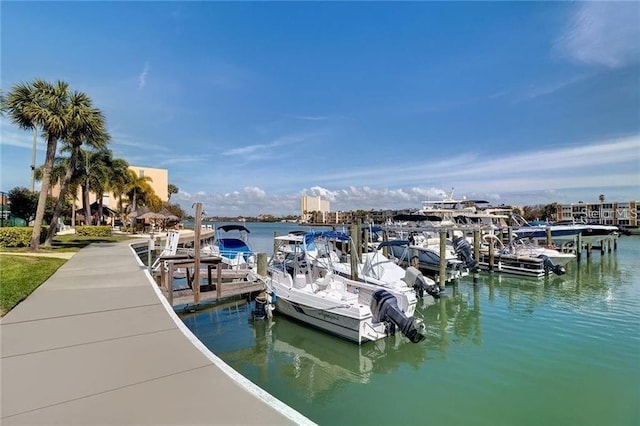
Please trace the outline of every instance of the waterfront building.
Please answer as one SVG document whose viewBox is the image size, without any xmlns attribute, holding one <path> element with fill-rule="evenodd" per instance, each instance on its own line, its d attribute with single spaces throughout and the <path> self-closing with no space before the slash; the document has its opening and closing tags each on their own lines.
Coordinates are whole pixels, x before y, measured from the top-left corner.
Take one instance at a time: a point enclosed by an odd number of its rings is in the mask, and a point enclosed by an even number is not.
<svg viewBox="0 0 640 426">
<path fill-rule="evenodd" d="M 328 212 L 326 216 L 326 222 L 324 223 L 331 224 L 351 224 L 354 220 L 354 215 L 352 211 L 339 211 L 335 212 Z"/>
<path fill-rule="evenodd" d="M 571 221 L 579 223 L 590 223 L 619 226 L 623 228 L 634 228 L 639 226 L 638 217 L 640 214 L 640 201 L 636 200 L 625 202 L 608 202 L 602 201 L 591 203 L 575 203 L 558 205 L 556 220 L 561 221 Z"/>
<path fill-rule="evenodd" d="M 303 195 L 301 199 L 301 217 L 303 222 L 326 223 L 326 214 L 328 214 L 330 210 L 330 203 L 328 200 L 324 200 L 321 196 L 311 196 Z"/>
<path fill-rule="evenodd" d="M 169 181 L 168 176 L 168 170 L 164 169 L 141 166 L 134 165 L 130 165 L 128 169 L 134 172 L 138 178 L 146 177 L 150 178 L 147 182 L 162 202 L 168 202 L 169 199 L 168 188 Z M 102 200 L 103 206 L 118 212 L 118 203 L 119 199 L 111 191 L 103 194 Z M 77 193 L 74 202 L 74 209 L 82 209 L 82 188 L 78 187 Z M 57 197 L 60 190 L 60 184 L 51 185 L 51 195 Z M 90 192 L 89 197 L 90 203 L 98 202 L 96 193 Z"/>
</svg>

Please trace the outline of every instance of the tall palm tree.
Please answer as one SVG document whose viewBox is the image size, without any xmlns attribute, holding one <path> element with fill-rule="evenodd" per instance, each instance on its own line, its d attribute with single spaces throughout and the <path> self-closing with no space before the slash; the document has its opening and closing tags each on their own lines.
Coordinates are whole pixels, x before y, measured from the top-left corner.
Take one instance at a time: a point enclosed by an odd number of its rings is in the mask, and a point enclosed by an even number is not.
<svg viewBox="0 0 640 426">
<path fill-rule="evenodd" d="M 122 220 L 123 211 L 122 198 L 125 193 L 131 177 L 129 173 L 129 165 L 126 160 L 119 158 L 115 158 L 112 163 L 109 173 L 109 189 L 113 192 L 114 196 L 118 201 L 117 204 L 118 212 L 120 216 L 120 220 Z"/>
<path fill-rule="evenodd" d="M 93 221 L 90 206 L 90 193 L 93 192 L 96 196 L 100 210 L 102 207 L 102 198 L 107 186 L 110 164 L 112 160 L 112 154 L 110 150 L 103 148 L 98 150 L 94 151 L 80 149 L 78 152 L 79 156 L 79 160 L 77 164 L 78 171 L 81 176 L 82 202 L 85 213 L 85 217 L 86 225 L 91 226 Z"/>
<path fill-rule="evenodd" d="M 85 113 L 86 119 L 77 127 L 70 129 L 69 133 L 63 141 L 66 145 L 64 149 L 70 151 L 70 156 L 67 162 L 67 167 L 64 176 L 61 180 L 60 191 L 50 226 L 43 246 L 50 246 L 56 233 L 56 225 L 60 216 L 69 188 L 72 184 L 72 180 L 75 176 L 77 181 L 78 176 L 77 169 L 77 161 L 79 154 L 81 145 L 84 143 L 92 148 L 100 149 L 106 146 L 110 138 L 105 129 L 105 119 L 101 111 L 92 107 L 92 101 L 87 95 L 81 92 L 76 92 L 71 95 L 70 103 L 72 107 Z"/>
<path fill-rule="evenodd" d="M 24 83 L 16 85 L 10 90 L 3 102 L 3 108 L 12 121 L 21 128 L 27 130 L 37 129 L 45 136 L 47 143 L 46 155 L 42 173 L 42 182 L 30 245 L 31 250 L 38 250 L 47 197 L 51 182 L 51 173 L 56 152 L 58 140 L 66 138 L 70 130 L 80 128 L 86 123 L 88 128 L 96 124 L 91 122 L 91 109 L 82 104 L 75 104 L 71 102 L 72 96 L 67 83 L 62 81 L 51 83 L 36 78 L 32 83 Z"/>
<path fill-rule="evenodd" d="M 131 211 L 135 211 L 138 207 L 138 203 L 146 204 L 146 201 L 149 195 L 155 195 L 155 193 L 149 182 L 153 180 L 147 176 L 138 176 L 133 170 L 129 170 L 130 179 L 126 189 L 126 193 L 130 201 Z"/>
<path fill-rule="evenodd" d="M 168 184 L 168 202 L 170 202 L 171 195 L 174 194 L 178 194 L 179 192 L 179 188 L 173 184 Z"/>
</svg>

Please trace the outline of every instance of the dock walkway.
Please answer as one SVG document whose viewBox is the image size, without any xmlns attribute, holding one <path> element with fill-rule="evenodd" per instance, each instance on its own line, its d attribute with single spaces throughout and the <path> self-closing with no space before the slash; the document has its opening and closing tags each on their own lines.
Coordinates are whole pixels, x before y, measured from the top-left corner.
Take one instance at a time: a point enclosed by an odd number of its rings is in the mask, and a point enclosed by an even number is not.
<svg viewBox="0 0 640 426">
<path fill-rule="evenodd" d="M 0 321 L 0 370 L 1 374 L 0 423 L 4 425 L 22 424 L 109 425 L 143 424 L 206 425 L 221 424 L 256 425 L 314 424 L 309 420 L 242 377 L 203 346 L 182 323 L 161 295 L 144 265 L 140 263 L 128 243 L 91 244 L 79 251 L 41 286 Z"/>
</svg>

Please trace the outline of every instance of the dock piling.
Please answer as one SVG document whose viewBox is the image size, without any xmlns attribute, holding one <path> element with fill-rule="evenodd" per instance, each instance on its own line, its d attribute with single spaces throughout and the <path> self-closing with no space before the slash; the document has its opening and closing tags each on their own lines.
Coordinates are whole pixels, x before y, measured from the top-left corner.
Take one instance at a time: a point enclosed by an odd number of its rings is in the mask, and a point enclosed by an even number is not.
<svg viewBox="0 0 640 426">
<path fill-rule="evenodd" d="M 439 284 L 441 288 L 445 288 L 446 276 L 446 262 L 447 264 L 446 255 L 446 235 L 447 235 L 446 231 L 439 231 L 440 242 L 439 253 L 440 257 L 439 262 Z"/>
</svg>

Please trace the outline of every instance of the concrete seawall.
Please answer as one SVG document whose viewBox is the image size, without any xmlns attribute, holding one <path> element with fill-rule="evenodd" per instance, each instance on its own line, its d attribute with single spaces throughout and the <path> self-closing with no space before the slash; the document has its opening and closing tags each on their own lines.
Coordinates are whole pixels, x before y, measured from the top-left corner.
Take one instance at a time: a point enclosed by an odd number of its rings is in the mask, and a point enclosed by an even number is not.
<svg viewBox="0 0 640 426">
<path fill-rule="evenodd" d="M 146 269 L 138 260 L 128 243 L 91 244 L 76 254 L 48 280 L 0 321 L 1 349 L 1 378 L 0 417 L 2 425 L 99 424 L 121 425 L 130 424 L 232 424 L 245 425 L 258 424 L 281 425 L 314 423 L 239 375 L 203 346 L 182 323 L 161 295 Z"/>
</svg>

